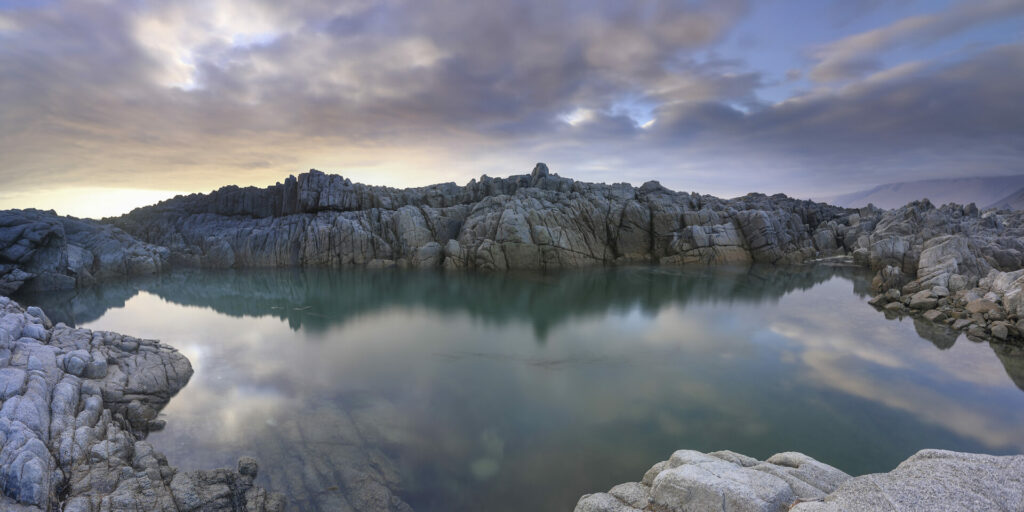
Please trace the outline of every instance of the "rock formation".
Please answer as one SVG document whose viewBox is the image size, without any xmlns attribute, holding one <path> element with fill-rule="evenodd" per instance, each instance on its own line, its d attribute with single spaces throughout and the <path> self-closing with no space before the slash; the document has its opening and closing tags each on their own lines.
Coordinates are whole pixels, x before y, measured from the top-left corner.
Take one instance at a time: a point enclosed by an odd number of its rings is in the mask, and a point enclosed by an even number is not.
<svg viewBox="0 0 1024 512">
<path fill-rule="evenodd" d="M 973 205 L 945 205 L 938 209 L 925 200 L 877 214 L 874 229 L 865 234 L 860 247 L 853 252 L 854 260 L 868 266 L 876 272 L 873 287 L 878 294 L 870 302 L 890 315 L 910 315 L 947 326 L 953 332 L 964 331 L 971 337 L 1004 341 L 1014 339 L 1019 340 L 1024 332 L 1024 269 L 1024 216 L 1020 212 L 990 210 L 982 213 Z"/>
<path fill-rule="evenodd" d="M 240 459 L 237 470 L 178 472 L 143 439 L 148 431 L 163 427 L 156 414 L 189 379 L 193 371 L 187 359 L 172 348 L 153 341 L 112 333 L 70 328 L 63 324 L 54 325 L 39 307 L 24 309 L 8 298 L 0 298 L 0 509 L 16 511 L 51 511 L 97 512 L 129 510 L 179 511 L 279 511 L 284 507 L 281 498 L 252 485 L 258 469 L 254 459 Z"/>
<path fill-rule="evenodd" d="M 787 452 L 774 455 L 763 461 L 730 451 L 706 453 L 680 449 L 669 460 L 655 464 L 640 481 L 617 485 L 607 492 L 585 495 L 578 502 L 574 512 L 682 512 L 686 511 L 791 512 L 922 510 L 1024 510 L 1024 456 L 993 456 L 937 450 L 923 450 L 909 458 L 891 472 L 854 477 L 801 453 Z"/>
<path fill-rule="evenodd" d="M 0 294 L 86 287 L 101 279 L 159 273 L 173 266 L 223 268 L 306 266 L 354 266 L 500 270 L 545 270 L 620 264 L 784 264 L 844 255 L 874 272 L 872 304 L 891 316 L 913 315 L 916 328 L 941 348 L 952 344 L 961 331 L 974 338 L 1020 342 L 1024 334 L 1024 212 L 915 202 L 889 212 L 872 207 L 853 210 L 776 195 L 753 194 L 730 200 L 669 190 L 652 181 L 639 187 L 585 183 L 557 176 L 539 163 L 531 174 L 409 189 L 366 186 L 314 170 L 265 189 L 232 187 L 173 199 L 106 221 L 81 220 L 36 210 L 0 211 Z M 38 307 L 26 309 L 0 296 L 0 505 L 6 510 L 272 510 L 284 508 L 280 498 L 252 485 L 258 469 L 254 460 L 242 459 L 236 470 L 177 472 L 143 440 L 147 431 L 162 427 L 155 414 L 192 375 L 187 359 L 155 341 L 53 325 Z M 887 501 L 906 506 L 980 508 L 1001 503 L 1022 508 L 1023 457 L 995 457 L 925 450 L 887 474 L 854 478 L 804 455 L 784 452 L 762 462 L 730 452 L 680 452 L 651 470 L 643 481 L 582 498 L 578 511 L 681 510 L 701 506 L 749 510 L 839 510 Z M 1003 345 L 996 351 L 1014 361 L 1015 346 Z"/>
<path fill-rule="evenodd" d="M 355 184 L 343 178 L 312 171 L 265 189 L 228 187 L 207 195 L 180 197 L 132 212 L 112 222 L 142 240 L 170 249 L 173 263 L 207 267 L 265 267 L 298 265 L 443 267 L 494 270 L 521 269 L 550 269 L 626 263 L 690 264 L 699 263 L 799 262 L 821 254 L 834 254 L 855 248 L 843 246 L 851 215 L 844 209 L 786 197 L 755 194 L 728 201 L 705 195 L 673 192 L 651 181 L 638 188 L 626 184 L 605 185 L 580 182 L 550 174 L 545 164 L 538 164 L 531 174 L 501 178 L 484 177 L 461 188 L 451 183 L 404 190 Z"/>
<path fill-rule="evenodd" d="M 89 285 L 100 279 L 124 276 L 156 273 L 168 265 L 170 250 L 142 242 L 113 226 L 95 221 L 57 216 L 53 211 L 23 210 L 0 211 L 0 296 L 18 291 L 69 289 Z"/>
<path fill-rule="evenodd" d="M 972 204 L 935 207 L 925 199 L 888 212 L 871 206 L 855 210 L 775 195 L 750 194 L 730 201 L 700 194 L 671 191 L 652 181 L 637 187 L 579 182 L 550 173 L 546 165 L 538 164 L 529 175 L 474 180 L 462 187 L 451 183 L 408 189 L 368 186 L 314 170 L 265 189 L 226 187 L 212 193 L 181 196 L 102 222 L 72 219 L 34 210 L 0 212 L 0 293 L 82 286 L 101 278 L 158 272 L 170 265 L 221 268 L 304 266 L 402 267 L 495 270 L 545 270 L 605 265 L 639 264 L 684 265 L 699 264 L 798 263 L 817 258 L 844 255 L 876 272 L 873 286 L 878 295 L 872 302 L 890 315 L 911 315 L 953 332 L 965 331 L 972 337 L 1019 341 L 1024 335 L 1024 281 L 1018 273 L 1024 265 L 1024 211 L 980 211 Z"/>
<path fill-rule="evenodd" d="M 636 188 L 626 184 L 605 185 L 579 182 L 550 173 L 544 164 L 538 164 L 530 175 L 474 180 L 462 188 L 451 183 L 404 190 L 355 184 L 343 178 L 312 171 L 265 189 L 228 187 L 210 194 L 181 197 L 135 211 L 112 222 L 144 241 L 168 248 L 174 263 L 208 267 L 236 267 L 312 265 L 429 268 L 501 270 L 526 269 L 543 270 L 584 266 L 647 263 L 666 265 L 758 263 L 797 263 L 820 257 L 847 255 L 877 273 L 873 285 L 881 296 L 873 301 L 891 315 L 911 315 L 978 338 L 1009 340 L 1024 337 L 1024 279 L 1017 273 L 1024 265 L 1024 212 L 979 210 L 973 205 L 946 205 L 938 209 L 925 199 L 888 212 L 871 206 L 854 210 L 780 196 L 753 194 L 730 200 L 669 190 L 652 181 Z M 968 310 L 968 304 L 983 298 L 995 305 L 980 312 Z"/>
<path fill-rule="evenodd" d="M 491 270 L 548 269 L 637 263 L 671 265 L 752 263 L 798 263 L 816 258 L 846 255 L 877 273 L 872 286 L 879 295 L 870 301 L 890 315 L 909 314 L 936 325 L 932 331 L 966 332 L 977 339 L 1016 340 L 1024 339 L 1024 283 L 1019 272 L 1024 266 L 1024 211 L 980 211 L 973 205 L 936 207 L 924 200 L 890 211 L 869 207 L 854 210 L 788 198 L 754 194 L 731 200 L 672 191 L 652 180 L 637 188 L 625 183 L 607 184 L 576 181 L 550 173 L 547 166 L 539 163 L 530 174 L 498 178 L 484 176 L 463 186 L 449 183 L 406 189 L 366 185 L 313 170 L 266 188 L 227 186 L 207 195 L 179 197 L 102 222 L 76 219 L 34 210 L 0 212 L 0 294 L 79 287 L 116 276 L 158 272 L 171 265 L 222 268 L 297 266 L 435 267 Z"/>
</svg>

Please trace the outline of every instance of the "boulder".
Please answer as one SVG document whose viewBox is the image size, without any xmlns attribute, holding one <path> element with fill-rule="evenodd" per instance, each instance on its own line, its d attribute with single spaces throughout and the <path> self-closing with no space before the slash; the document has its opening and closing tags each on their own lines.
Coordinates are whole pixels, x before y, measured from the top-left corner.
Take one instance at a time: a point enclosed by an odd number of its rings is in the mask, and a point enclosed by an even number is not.
<svg viewBox="0 0 1024 512">
<path fill-rule="evenodd" d="M 941 450 L 922 450 L 888 473 L 866 475 L 848 480 L 835 491 L 819 502 L 800 503 L 792 508 L 792 512 L 807 512 L 895 510 L 1017 510 L 1024 504 L 1024 456 L 995 456 L 952 452 Z"/>
<path fill-rule="evenodd" d="M 996 456 L 935 450 L 922 450 L 889 472 L 854 477 L 803 454 L 791 452 L 777 454 L 762 462 L 731 452 L 702 453 L 683 450 L 651 468 L 640 482 L 617 486 L 607 493 L 585 495 L 578 502 L 575 512 L 693 511 L 735 511 L 798 512 L 920 510 L 1017 510 L 1024 501 L 1024 456 Z"/>
<path fill-rule="evenodd" d="M 934 308 L 938 302 L 930 290 L 926 290 L 916 293 L 911 296 L 909 306 L 911 309 L 920 310 L 928 310 Z"/>
<path fill-rule="evenodd" d="M 819 462 L 808 456 L 794 452 L 777 454 L 763 462 L 734 452 L 722 451 L 709 454 L 686 450 L 674 452 L 671 458 L 652 467 L 641 481 L 617 486 L 607 492 L 583 496 L 575 507 L 576 512 L 630 512 L 638 510 L 681 511 L 698 510 L 783 512 L 800 499 L 819 499 L 836 489 L 850 477 L 841 471 Z"/>
</svg>

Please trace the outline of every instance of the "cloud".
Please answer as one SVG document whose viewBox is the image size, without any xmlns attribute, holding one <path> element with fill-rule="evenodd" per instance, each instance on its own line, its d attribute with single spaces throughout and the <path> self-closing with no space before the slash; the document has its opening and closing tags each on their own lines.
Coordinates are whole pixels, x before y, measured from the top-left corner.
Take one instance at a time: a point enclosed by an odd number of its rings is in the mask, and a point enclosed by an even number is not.
<svg viewBox="0 0 1024 512">
<path fill-rule="evenodd" d="M 639 4 L 608 0 L 481 2 L 378 0 L 289 3 L 233 0 L 129 3 L 66 0 L 0 10 L 0 174 L 7 189 L 39 193 L 56 180 L 66 186 L 205 190 L 231 183 L 265 185 L 310 167 L 340 171 L 357 180 L 394 185 L 422 184 L 528 170 L 534 161 L 545 160 L 559 173 L 586 180 L 639 182 L 657 178 L 669 186 L 727 195 L 757 189 L 809 194 L 870 182 L 899 168 L 909 176 L 1020 169 L 1022 130 L 1016 92 L 1022 84 L 1021 43 L 959 53 L 955 59 L 923 59 L 888 70 L 876 62 L 879 46 L 915 46 L 1017 10 L 1009 1 L 964 5 L 821 46 L 811 75 L 851 78 L 840 86 L 793 92 L 787 101 L 769 104 L 758 97 L 766 76 L 788 76 L 797 88 L 809 70 L 752 70 L 741 55 L 722 55 L 720 46 L 750 11 L 746 1 L 658 1 Z"/>
<path fill-rule="evenodd" d="M 810 78 L 819 82 L 833 82 L 857 78 L 882 68 L 880 57 L 883 52 L 904 46 L 923 45 L 932 43 L 983 24 L 1004 20 L 1008 17 L 1024 15 L 1024 4 L 1016 0 L 981 0 L 959 3 L 950 9 L 933 14 L 904 18 L 888 26 L 856 34 L 825 45 L 813 53 L 817 63 L 809 73 Z"/>
</svg>

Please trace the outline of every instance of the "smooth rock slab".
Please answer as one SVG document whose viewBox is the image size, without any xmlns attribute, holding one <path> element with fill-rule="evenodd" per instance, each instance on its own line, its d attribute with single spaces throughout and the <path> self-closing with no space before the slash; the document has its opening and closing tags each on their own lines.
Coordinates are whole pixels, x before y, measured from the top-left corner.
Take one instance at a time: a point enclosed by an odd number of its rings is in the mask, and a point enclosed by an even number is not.
<svg viewBox="0 0 1024 512">
<path fill-rule="evenodd" d="M 729 451 L 706 454 L 681 449 L 668 460 L 655 464 L 639 483 L 622 484 L 605 493 L 585 495 L 577 504 L 575 512 L 693 511 L 824 512 L 853 511 L 1024 511 L 1024 456 L 996 456 L 936 450 L 922 450 L 888 473 L 872 474 L 854 478 L 839 470 L 801 453 L 787 452 L 774 455 L 763 462 Z M 651 505 L 644 506 L 643 497 L 650 495 Z"/>
<path fill-rule="evenodd" d="M 624 484 L 614 487 L 607 493 L 600 493 L 584 496 L 577 505 L 575 512 L 631 512 L 637 510 L 652 510 L 677 512 L 692 511 L 767 512 L 784 511 L 802 499 L 820 499 L 851 477 L 839 470 L 800 453 L 790 452 L 778 454 L 763 462 L 731 451 L 722 451 L 706 454 L 689 450 L 679 450 L 669 460 L 657 463 L 645 474 L 641 482 Z"/>
<path fill-rule="evenodd" d="M 954 452 L 942 450 L 922 450 L 902 463 L 890 473 L 864 475 L 847 481 L 821 502 L 800 504 L 793 508 L 793 512 L 872 511 L 929 511 L 933 510 L 982 511 L 1024 511 L 1024 456 L 995 456 Z"/>
</svg>

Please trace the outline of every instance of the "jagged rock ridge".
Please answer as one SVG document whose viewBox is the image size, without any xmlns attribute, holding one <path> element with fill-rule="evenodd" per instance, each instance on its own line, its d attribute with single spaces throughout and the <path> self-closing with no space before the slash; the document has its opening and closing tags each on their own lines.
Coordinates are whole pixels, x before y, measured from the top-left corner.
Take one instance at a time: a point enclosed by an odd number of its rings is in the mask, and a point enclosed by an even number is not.
<svg viewBox="0 0 1024 512">
<path fill-rule="evenodd" d="M 499 178 L 484 177 L 461 187 L 451 183 L 408 189 L 367 186 L 314 170 L 265 189 L 227 187 L 212 193 L 177 197 L 102 223 L 68 218 L 33 210 L 0 212 L 0 293 L 87 285 L 96 278 L 158 272 L 170 265 L 223 268 L 305 266 L 345 266 L 507 270 L 539 270 L 639 263 L 667 265 L 761 263 L 784 264 L 835 255 L 852 255 L 854 261 L 876 271 L 874 304 L 894 315 L 911 314 L 979 338 L 1020 339 L 1024 333 L 1024 279 L 1014 273 L 1024 266 L 1024 211 L 980 211 L 973 204 L 936 207 L 927 201 L 917 201 L 895 210 L 868 208 L 853 210 L 776 195 L 753 194 L 730 200 L 692 193 L 673 192 L 652 181 L 638 187 L 579 182 L 550 173 L 544 164 L 538 164 L 531 174 Z M 998 307 L 974 304 L 980 298 Z"/>
<path fill-rule="evenodd" d="M 309 265 L 347 265 L 470 268 L 494 270 L 567 268 L 593 265 L 647 262 L 667 264 L 706 263 L 793 262 L 854 249 L 847 246 L 853 211 L 786 197 L 755 194 L 732 200 L 671 191 L 651 181 L 638 188 L 625 184 L 608 185 L 579 182 L 549 173 L 545 164 L 538 164 L 530 175 L 474 180 L 462 188 L 451 183 L 404 190 L 355 184 L 343 178 L 312 171 L 265 189 L 229 187 L 210 194 L 181 197 L 132 212 L 111 222 L 144 241 L 170 249 L 173 263 L 209 267 L 235 267 Z"/>
</svg>

